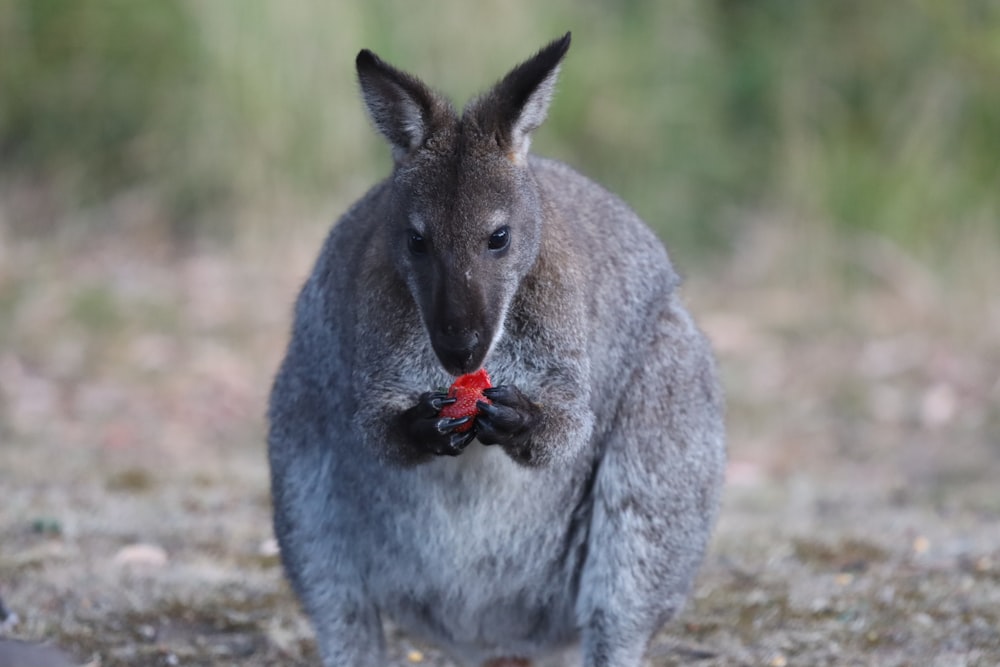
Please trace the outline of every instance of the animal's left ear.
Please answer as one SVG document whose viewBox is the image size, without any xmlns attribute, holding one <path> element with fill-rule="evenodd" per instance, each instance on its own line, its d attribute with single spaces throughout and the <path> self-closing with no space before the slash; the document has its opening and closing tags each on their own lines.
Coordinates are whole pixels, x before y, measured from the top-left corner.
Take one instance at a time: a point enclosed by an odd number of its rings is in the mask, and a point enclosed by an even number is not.
<svg viewBox="0 0 1000 667">
<path fill-rule="evenodd" d="M 526 160 L 530 146 L 531 134 L 545 120 L 562 60 L 570 45 L 571 35 L 568 31 L 563 37 L 550 43 L 533 56 L 513 69 L 487 93 L 470 102 L 464 113 L 465 118 L 470 118 L 486 133 L 492 133 L 497 146 L 515 163 L 522 164 Z"/>
</svg>

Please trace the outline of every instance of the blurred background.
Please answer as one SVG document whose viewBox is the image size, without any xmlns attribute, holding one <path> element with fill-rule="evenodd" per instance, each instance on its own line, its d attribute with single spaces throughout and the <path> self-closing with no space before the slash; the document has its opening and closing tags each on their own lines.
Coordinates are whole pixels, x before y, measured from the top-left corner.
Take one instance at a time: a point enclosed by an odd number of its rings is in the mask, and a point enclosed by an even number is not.
<svg viewBox="0 0 1000 667">
<path fill-rule="evenodd" d="M 940 386 L 933 374 L 914 395 L 854 378 L 807 372 L 816 385 L 794 393 L 796 406 L 811 397 L 847 411 L 912 416 L 938 395 L 954 415 L 963 394 L 996 398 L 997 270 L 1000 187 L 1000 5 L 991 1 L 790 3 L 723 0 L 680 2 L 485 2 L 470 6 L 439 3 L 222 0 L 209 3 L 170 0 L 149 5 L 126 1 L 3 0 L 0 5 L 0 399 L 0 428 L 27 436 L 66 423 L 64 412 L 119 416 L 135 399 L 124 377 L 157 395 L 202 363 L 211 382 L 233 384 L 236 422 L 260 424 L 261 405 L 287 329 L 290 305 L 328 227 L 346 207 L 392 168 L 387 148 L 369 125 L 358 96 L 352 59 L 366 46 L 449 94 L 459 107 L 544 43 L 570 28 L 575 38 L 549 119 L 533 145 L 537 152 L 565 160 L 621 195 L 661 234 L 689 283 L 690 299 L 704 299 L 704 324 L 721 349 L 766 368 L 785 361 L 796 345 L 847 335 L 864 365 L 928 368 L 938 339 L 976 353 L 971 365 L 985 378 L 967 389 L 968 375 Z M 761 397 L 741 414 L 741 386 L 774 399 L 775 391 L 806 380 L 798 369 L 740 372 L 741 361 L 726 365 L 740 428 L 759 419 Z M 835 354 L 818 356 L 834 369 L 850 368 Z M 770 317 L 802 335 L 771 331 Z M 996 412 L 976 417 L 996 429 Z"/>
<path fill-rule="evenodd" d="M 40 237 L 85 224 L 86 234 L 117 233 L 132 226 L 157 227 L 144 233 L 179 240 L 231 237 L 255 225 L 285 228 L 289 222 L 266 214 L 289 204 L 334 218 L 337 204 L 353 197 L 388 170 L 387 152 L 367 126 L 356 93 L 353 56 L 368 46 L 463 103 L 548 40 L 571 28 L 575 44 L 561 79 L 558 103 L 537 142 L 538 151 L 564 159 L 618 191 L 682 250 L 732 250 L 751 216 L 776 213 L 847 234 L 870 232 L 923 253 L 975 227 L 997 227 L 1000 126 L 1000 9 L 995 2 L 969 0 L 952 3 L 912 0 L 881 7 L 859 0 L 830 3 L 749 2 L 734 0 L 699 2 L 484 2 L 474 8 L 444 4 L 229 1 L 206 3 L 169 1 L 147 6 L 124 1 L 6 0 L 0 5 L 0 35 L 5 49 L 0 71 L 0 158 L 4 189 L 4 223 L 9 233 Z M 132 220 L 132 206 L 141 207 L 149 219 Z"/>
<path fill-rule="evenodd" d="M 535 152 L 564 160 L 622 196 L 659 232 L 686 278 L 685 298 L 716 345 L 729 397 L 732 499 L 719 534 L 743 546 L 732 512 L 756 508 L 787 529 L 790 497 L 806 508 L 824 483 L 836 498 L 867 488 L 891 525 L 901 504 L 989 514 L 1000 512 L 1000 298 L 1000 4 L 991 0 L 794 2 L 734 0 L 403 2 L 120 0 L 0 0 L 0 485 L 7 497 L 0 507 L 0 590 L 24 606 L 42 590 L 61 603 L 30 617 L 28 636 L 59 630 L 70 645 L 95 650 L 64 596 L 132 543 L 155 543 L 171 561 L 247 579 L 247 567 L 275 587 L 280 580 L 270 553 L 263 417 L 267 392 L 286 339 L 292 303 L 331 222 L 392 167 L 388 149 L 368 124 L 357 90 L 353 57 L 366 46 L 463 104 L 548 41 L 572 29 L 573 41 L 548 120 L 532 143 Z M 188 584 L 209 575 L 186 569 Z M 814 531 L 810 513 L 797 530 Z"/>
</svg>

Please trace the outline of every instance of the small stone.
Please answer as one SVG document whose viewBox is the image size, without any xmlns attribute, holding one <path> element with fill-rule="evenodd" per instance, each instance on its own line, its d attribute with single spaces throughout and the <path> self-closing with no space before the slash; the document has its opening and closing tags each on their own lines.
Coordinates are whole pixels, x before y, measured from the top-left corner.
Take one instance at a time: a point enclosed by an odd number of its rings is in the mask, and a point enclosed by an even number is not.
<svg viewBox="0 0 1000 667">
<path fill-rule="evenodd" d="M 280 554 L 280 548 L 276 538 L 270 538 L 261 542 L 259 549 L 259 555 L 265 558 L 277 558 Z"/>
<path fill-rule="evenodd" d="M 809 606 L 811 613 L 816 614 L 821 614 L 828 613 L 832 608 L 831 604 L 829 599 L 824 597 L 818 597 L 811 602 Z"/>
<path fill-rule="evenodd" d="M 940 427 L 952 421 L 958 412 L 958 397 L 956 391 L 951 385 L 943 383 L 937 383 L 926 391 L 921 402 L 921 419 L 927 427 Z"/>
<path fill-rule="evenodd" d="M 155 641 L 157 634 L 156 628 L 148 624 L 142 624 L 137 627 L 137 633 L 139 637 L 148 642 Z"/>
<path fill-rule="evenodd" d="M 407 660 L 412 663 L 418 663 L 423 662 L 424 658 L 424 654 L 420 651 L 415 649 L 411 650 L 407 653 Z"/>
<path fill-rule="evenodd" d="M 761 466 L 751 461 L 732 461 L 727 465 L 726 474 L 726 482 L 727 486 L 734 486 L 749 487 L 758 486 L 766 481 L 767 475 Z"/>
<path fill-rule="evenodd" d="M 114 564 L 121 567 L 135 567 L 158 568 L 165 566 L 169 560 L 166 551 L 158 545 L 143 543 L 136 543 L 121 548 L 115 555 L 113 559 Z"/>
</svg>

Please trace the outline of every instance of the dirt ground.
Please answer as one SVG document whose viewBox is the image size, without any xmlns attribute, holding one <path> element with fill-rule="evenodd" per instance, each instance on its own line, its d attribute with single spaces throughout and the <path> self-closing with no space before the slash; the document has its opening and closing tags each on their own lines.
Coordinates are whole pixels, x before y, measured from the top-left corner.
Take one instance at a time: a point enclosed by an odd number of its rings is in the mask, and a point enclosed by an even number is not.
<svg viewBox="0 0 1000 667">
<path fill-rule="evenodd" d="M 688 275 L 685 298 L 716 345 L 729 397 L 730 471 L 723 512 L 692 600 L 650 647 L 649 665 L 783 665 L 983 666 L 1000 664 L 1000 304 L 994 294 L 1000 275 L 990 251 L 972 249 L 955 270 L 936 273 L 889 244 L 799 237 L 786 231 L 753 233 L 732 259 L 700 265 L 679 262 Z M 20 620 L 0 635 L 55 644 L 89 667 L 176 665 L 316 665 L 309 628 L 283 580 L 271 538 L 262 415 L 270 378 L 282 353 L 292 300 L 318 246 L 319 226 L 296 234 L 179 255 L 130 240 L 58 244 L 0 239 L 0 596 Z M 436 651 L 392 633 L 393 665 L 448 665 Z"/>
</svg>

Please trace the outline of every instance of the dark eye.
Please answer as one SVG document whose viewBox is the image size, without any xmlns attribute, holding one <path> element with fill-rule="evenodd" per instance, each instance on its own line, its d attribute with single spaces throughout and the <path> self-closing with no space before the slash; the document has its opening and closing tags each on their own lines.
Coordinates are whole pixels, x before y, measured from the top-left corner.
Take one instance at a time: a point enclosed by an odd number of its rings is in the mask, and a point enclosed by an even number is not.
<svg viewBox="0 0 1000 667">
<path fill-rule="evenodd" d="M 510 232 L 509 227 L 505 225 L 499 228 L 491 234 L 488 243 L 488 248 L 493 251 L 498 251 L 506 249 L 510 242 Z"/>
<path fill-rule="evenodd" d="M 423 236 L 412 230 L 408 232 L 408 247 L 411 253 L 417 255 L 422 255 L 427 253 L 427 244 Z"/>
</svg>

